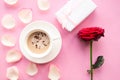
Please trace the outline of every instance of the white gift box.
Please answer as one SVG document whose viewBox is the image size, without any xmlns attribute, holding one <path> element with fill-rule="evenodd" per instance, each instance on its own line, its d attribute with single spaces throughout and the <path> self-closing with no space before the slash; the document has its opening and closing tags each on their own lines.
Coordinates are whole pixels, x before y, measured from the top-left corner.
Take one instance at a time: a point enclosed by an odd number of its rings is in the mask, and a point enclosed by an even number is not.
<svg viewBox="0 0 120 80">
<path fill-rule="evenodd" d="M 96 4 L 91 0 L 70 0 L 56 13 L 56 17 L 58 21 L 62 26 L 64 28 L 69 31 L 71 31 L 79 24 L 88 16 L 95 10 L 96 6 Z"/>
</svg>

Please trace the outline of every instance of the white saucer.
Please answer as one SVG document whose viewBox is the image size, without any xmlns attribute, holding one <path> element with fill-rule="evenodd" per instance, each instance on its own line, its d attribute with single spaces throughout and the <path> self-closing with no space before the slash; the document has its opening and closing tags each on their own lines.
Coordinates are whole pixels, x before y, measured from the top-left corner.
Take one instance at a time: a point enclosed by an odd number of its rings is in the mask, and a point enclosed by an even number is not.
<svg viewBox="0 0 120 80">
<path fill-rule="evenodd" d="M 56 59 L 56 57 L 59 53 L 62 45 L 62 41 L 61 36 L 59 32 L 55 26 L 50 23 L 43 21 L 36 21 L 34 22 L 33 22 L 26 26 L 21 33 L 19 42 L 20 46 L 20 48 L 24 56 L 29 60 L 36 63 L 46 63 L 54 59 L 55 57 Z M 48 29 L 46 30 L 53 32 L 49 35 L 54 36 L 53 39 L 54 39 L 53 44 L 52 50 L 51 50 L 50 54 L 42 58 L 35 58 L 30 56 L 24 49 L 25 48 L 21 48 L 25 45 L 23 44 L 22 44 L 24 40 L 23 38 L 25 38 L 24 34 L 25 34 L 27 30 L 31 29 L 32 27 L 36 26 L 36 25 L 40 27 L 38 28 L 43 28 L 43 25 L 45 29 Z"/>
</svg>

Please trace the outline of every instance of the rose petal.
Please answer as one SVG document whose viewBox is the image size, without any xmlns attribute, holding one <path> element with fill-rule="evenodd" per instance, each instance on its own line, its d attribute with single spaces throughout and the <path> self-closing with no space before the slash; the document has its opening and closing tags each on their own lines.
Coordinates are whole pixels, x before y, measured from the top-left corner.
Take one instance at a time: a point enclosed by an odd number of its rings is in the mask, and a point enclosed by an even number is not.
<svg viewBox="0 0 120 80">
<path fill-rule="evenodd" d="M 32 63 L 30 63 L 27 68 L 26 72 L 28 75 L 33 76 L 37 74 L 38 73 L 38 69 L 36 64 Z"/>
<path fill-rule="evenodd" d="M 104 29 L 103 29 L 99 27 L 87 27 L 89 28 L 84 28 L 79 31 L 78 33 L 78 37 L 86 41 L 95 40 L 93 41 L 98 41 L 98 39 L 101 39 L 99 38 L 104 37 Z"/>
<path fill-rule="evenodd" d="M 32 19 L 32 10 L 30 9 L 22 9 L 18 12 L 18 16 L 20 20 L 24 23 L 29 23 Z"/>
<path fill-rule="evenodd" d="M 5 3 L 9 5 L 14 5 L 19 1 L 17 0 L 4 0 Z"/>
<path fill-rule="evenodd" d="M 11 14 L 7 14 L 3 16 L 1 23 L 4 28 L 9 29 L 13 29 L 15 27 L 16 23 L 15 19 Z"/>
<path fill-rule="evenodd" d="M 11 63 L 19 61 L 22 57 L 21 53 L 18 51 L 14 49 L 9 51 L 8 50 L 6 57 L 6 61 L 9 63 Z"/>
<path fill-rule="evenodd" d="M 13 67 L 9 67 L 7 70 L 7 72 L 6 77 L 10 80 L 18 80 L 19 76 L 19 72 L 16 66 L 11 66 Z"/>
<path fill-rule="evenodd" d="M 60 73 L 58 68 L 56 68 L 58 67 L 52 64 L 51 66 L 50 64 L 49 75 L 48 73 L 48 78 L 52 80 L 59 80 L 60 76 Z"/>
<path fill-rule="evenodd" d="M 42 10 L 48 10 L 50 8 L 50 4 L 48 0 L 37 0 L 37 4 L 39 9 Z"/>
<path fill-rule="evenodd" d="M 13 37 L 7 34 L 5 36 L 4 34 L 1 38 L 1 42 L 4 46 L 11 47 L 15 46 L 16 41 L 15 40 Z"/>
</svg>

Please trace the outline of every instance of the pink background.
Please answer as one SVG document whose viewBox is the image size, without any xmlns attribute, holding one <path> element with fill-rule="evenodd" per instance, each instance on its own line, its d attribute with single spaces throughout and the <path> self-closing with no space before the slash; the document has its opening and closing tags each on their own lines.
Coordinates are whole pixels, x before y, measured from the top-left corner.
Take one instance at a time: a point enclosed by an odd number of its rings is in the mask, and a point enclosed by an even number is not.
<svg viewBox="0 0 120 80">
<path fill-rule="evenodd" d="M 68 0 L 49 0 L 51 5 L 50 9 L 48 11 L 44 12 L 40 11 L 37 6 L 36 0 L 19 0 L 17 5 L 13 6 L 9 6 L 4 3 L 3 0 L 0 0 L 0 21 L 4 14 L 10 13 L 14 16 L 17 22 L 17 23 L 16 27 L 12 30 L 7 30 L 0 25 L 0 39 L 2 34 L 8 33 L 16 37 L 17 43 L 15 47 L 10 48 L 4 47 L 0 42 L 0 80 L 6 80 L 6 69 L 11 66 L 17 66 L 20 72 L 20 76 L 19 80 L 48 80 L 48 76 L 47 78 L 48 73 L 49 65 L 53 64 L 57 65 L 60 69 L 61 75 L 61 79 L 59 80 L 90 80 L 90 78 L 89 74 L 87 74 L 86 70 L 89 69 L 89 45 L 86 44 L 78 39 L 76 35 L 78 31 L 82 28 L 92 26 L 99 26 L 105 29 L 105 37 L 100 39 L 98 42 L 94 42 L 93 53 L 93 61 L 94 63 L 98 55 L 103 55 L 105 59 L 105 61 L 104 65 L 100 68 L 94 71 L 94 80 L 120 80 L 120 35 L 119 37 L 120 31 L 120 8 L 119 10 L 120 4 L 120 0 L 94 0 L 94 1 L 98 6 L 96 10 L 85 20 L 75 29 L 71 32 L 62 29 L 60 24 L 56 21 L 55 15 L 56 11 L 60 9 L 67 1 Z M 19 42 L 19 37 L 21 30 L 28 24 L 24 24 L 18 19 L 17 15 L 18 11 L 22 9 L 23 8 L 31 8 L 33 12 L 33 21 L 38 20 L 44 20 L 50 22 L 55 25 L 58 30 L 60 31 L 62 38 L 63 41 L 62 48 L 59 55 L 52 61 L 46 64 L 38 64 L 39 71 L 38 74 L 32 77 L 28 76 L 25 72 L 26 68 L 26 64 L 27 66 L 29 62 L 26 58 L 23 57 L 21 61 L 17 62 L 18 63 L 8 64 L 5 60 L 6 52 L 11 49 L 16 48 L 14 49 L 20 50 L 19 47 L 18 40 Z"/>
</svg>

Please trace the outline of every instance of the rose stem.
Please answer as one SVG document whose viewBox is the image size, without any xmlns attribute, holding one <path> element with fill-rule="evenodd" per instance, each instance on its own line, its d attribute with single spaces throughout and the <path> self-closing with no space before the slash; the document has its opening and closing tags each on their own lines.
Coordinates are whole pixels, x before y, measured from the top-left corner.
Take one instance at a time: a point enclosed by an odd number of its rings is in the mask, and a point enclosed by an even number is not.
<svg viewBox="0 0 120 80">
<path fill-rule="evenodd" d="M 90 44 L 90 68 L 91 74 L 90 72 L 91 76 L 91 80 L 93 80 L 93 74 L 92 61 L 92 45 L 93 41 L 91 39 Z"/>
</svg>

